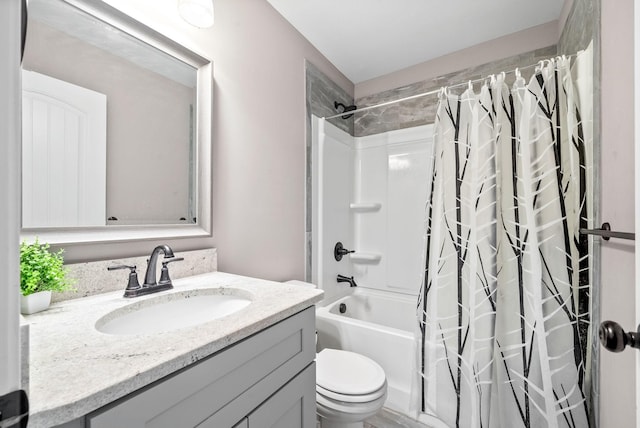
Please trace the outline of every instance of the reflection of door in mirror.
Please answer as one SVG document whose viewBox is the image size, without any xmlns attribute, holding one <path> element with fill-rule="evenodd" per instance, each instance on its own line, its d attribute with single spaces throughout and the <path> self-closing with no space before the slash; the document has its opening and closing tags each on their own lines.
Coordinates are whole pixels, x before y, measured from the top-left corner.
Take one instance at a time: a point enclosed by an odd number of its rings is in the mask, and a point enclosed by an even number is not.
<svg viewBox="0 0 640 428">
<path fill-rule="evenodd" d="M 23 227 L 57 227 L 104 226 L 106 219 L 106 115 L 107 97 L 103 94 L 38 73 L 23 71 L 23 125 L 22 166 Z"/>
<path fill-rule="evenodd" d="M 99 225 L 195 224 L 197 208 L 196 191 L 196 124 L 197 68 L 105 22 L 62 0 L 30 0 L 23 69 L 38 72 L 106 95 L 108 99 L 106 131 L 106 210 Z M 24 227 L 36 228 L 71 226 L 63 223 L 33 223 L 29 225 L 25 222 Z"/>
</svg>

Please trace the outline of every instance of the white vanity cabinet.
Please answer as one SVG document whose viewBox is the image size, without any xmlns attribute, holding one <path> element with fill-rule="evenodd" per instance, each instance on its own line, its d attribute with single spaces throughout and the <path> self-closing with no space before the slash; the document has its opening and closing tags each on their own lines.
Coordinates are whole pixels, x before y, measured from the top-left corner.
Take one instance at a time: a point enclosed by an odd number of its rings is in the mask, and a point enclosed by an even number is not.
<svg viewBox="0 0 640 428">
<path fill-rule="evenodd" d="M 154 383 L 147 387 L 90 414 L 85 419 L 86 427 L 93 428 L 125 427 L 130 428 L 186 428 L 190 427 L 213 428 L 261 428 L 265 427 L 297 428 L 314 428 L 316 424 L 315 409 L 315 311 L 313 306 L 286 319 Z"/>
</svg>

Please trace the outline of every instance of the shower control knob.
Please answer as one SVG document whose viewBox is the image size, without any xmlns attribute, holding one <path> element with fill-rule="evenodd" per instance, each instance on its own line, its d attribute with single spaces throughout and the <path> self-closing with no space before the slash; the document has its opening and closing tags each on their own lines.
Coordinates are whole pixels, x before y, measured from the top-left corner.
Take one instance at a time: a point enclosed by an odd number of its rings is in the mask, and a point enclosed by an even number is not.
<svg viewBox="0 0 640 428">
<path fill-rule="evenodd" d="M 344 248 L 342 243 L 341 242 L 337 242 L 334 248 L 334 257 L 336 261 L 341 261 L 343 256 L 356 251 L 353 250 L 348 250 Z"/>
<path fill-rule="evenodd" d="M 621 326 L 617 323 L 612 321 L 605 321 L 600 324 L 599 335 L 600 341 L 604 348 L 612 352 L 620 352 L 624 350 L 627 345 L 633 348 L 640 349 L 640 325 L 637 332 L 625 332 Z"/>
</svg>

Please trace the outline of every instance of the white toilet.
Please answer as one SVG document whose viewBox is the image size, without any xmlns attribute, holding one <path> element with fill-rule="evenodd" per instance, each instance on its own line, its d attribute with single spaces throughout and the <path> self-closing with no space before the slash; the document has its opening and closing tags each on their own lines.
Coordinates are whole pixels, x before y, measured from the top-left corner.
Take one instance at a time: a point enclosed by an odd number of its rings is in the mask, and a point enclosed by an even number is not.
<svg viewBox="0 0 640 428">
<path fill-rule="evenodd" d="M 375 414 L 383 407 L 387 394 L 387 385 L 385 373 L 381 366 L 369 358 L 353 352 L 334 349 L 322 349 L 316 356 L 316 411 L 320 419 L 322 428 L 362 428 L 364 420 Z M 286 283 L 295 285 L 316 287 L 312 284 L 300 281 L 287 281 Z"/>
<path fill-rule="evenodd" d="M 316 355 L 316 410 L 321 422 L 321 428 L 362 428 L 364 420 L 378 412 L 384 404 L 387 394 L 387 384 L 384 371 L 376 362 L 362 355 L 352 352 L 333 349 L 324 349 Z"/>
</svg>

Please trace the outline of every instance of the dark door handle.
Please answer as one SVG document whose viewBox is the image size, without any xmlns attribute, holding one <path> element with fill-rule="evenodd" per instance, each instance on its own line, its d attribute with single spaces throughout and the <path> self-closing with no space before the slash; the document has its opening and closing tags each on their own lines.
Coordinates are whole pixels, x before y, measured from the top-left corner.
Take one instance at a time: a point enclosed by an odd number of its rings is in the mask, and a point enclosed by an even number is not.
<svg viewBox="0 0 640 428">
<path fill-rule="evenodd" d="M 634 332 L 625 332 L 623 328 L 617 323 L 613 321 L 605 321 L 600 324 L 599 335 L 600 341 L 604 348 L 612 352 L 621 352 L 628 346 L 633 348 L 640 349 L 640 326 L 638 326 L 638 331 Z"/>
</svg>

